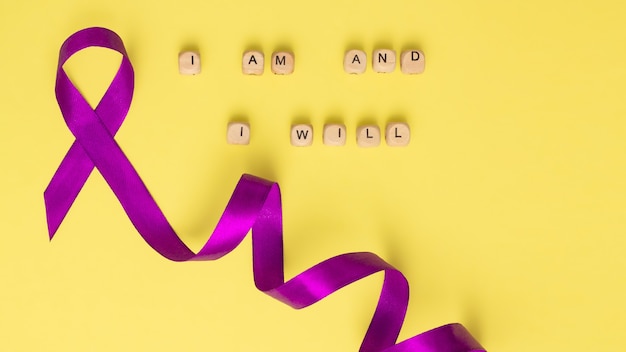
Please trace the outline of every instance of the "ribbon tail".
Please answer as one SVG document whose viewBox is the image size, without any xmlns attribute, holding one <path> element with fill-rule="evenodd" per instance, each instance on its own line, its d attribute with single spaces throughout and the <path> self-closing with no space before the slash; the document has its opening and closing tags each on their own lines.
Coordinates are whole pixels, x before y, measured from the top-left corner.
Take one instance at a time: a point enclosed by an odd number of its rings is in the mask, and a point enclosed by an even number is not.
<svg viewBox="0 0 626 352">
<path fill-rule="evenodd" d="M 480 345 L 464 326 L 458 323 L 453 323 L 444 325 L 422 333 L 381 351 L 384 352 L 479 352 L 486 352 L 485 348 Z"/>
<path fill-rule="evenodd" d="M 49 238 L 52 239 L 69 211 L 76 198 L 80 192 L 94 167 L 93 163 L 88 157 L 78 142 L 75 141 L 64 158 L 56 172 L 53 176 L 48 186 L 44 192 L 44 200 Z"/>
</svg>

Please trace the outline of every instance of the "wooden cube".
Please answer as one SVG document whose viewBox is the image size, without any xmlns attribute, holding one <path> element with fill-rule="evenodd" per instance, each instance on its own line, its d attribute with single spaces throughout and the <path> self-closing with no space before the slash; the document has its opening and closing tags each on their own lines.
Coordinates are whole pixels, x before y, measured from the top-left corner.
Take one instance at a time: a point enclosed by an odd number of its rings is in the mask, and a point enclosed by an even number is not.
<svg viewBox="0 0 626 352">
<path fill-rule="evenodd" d="M 201 65 L 199 53 L 194 51 L 186 51 L 179 54 L 179 70 L 180 74 L 187 75 L 195 75 L 201 73 Z"/>
<path fill-rule="evenodd" d="M 313 141 L 313 129 L 311 125 L 303 124 L 299 124 L 292 126 L 291 133 L 291 145 L 301 147 L 307 146 L 311 146 Z"/>
<path fill-rule="evenodd" d="M 247 51 L 243 53 L 242 64 L 242 73 L 249 75 L 262 75 L 264 72 L 264 56 L 262 52 L 256 51 Z"/>
<path fill-rule="evenodd" d="M 380 130 L 378 126 L 374 125 L 365 125 L 357 128 L 357 145 L 361 147 L 375 147 L 380 145 L 381 137 Z"/>
<path fill-rule="evenodd" d="M 408 124 L 400 122 L 389 123 L 386 127 L 386 141 L 388 146 L 396 147 L 407 146 L 410 141 L 410 130 Z"/>
<path fill-rule="evenodd" d="M 346 52 L 344 59 L 344 72 L 352 74 L 361 74 L 365 72 L 367 63 L 366 53 L 361 50 L 350 50 Z"/>
<path fill-rule="evenodd" d="M 346 129 L 345 125 L 339 124 L 328 124 L 324 126 L 323 135 L 323 141 L 324 145 L 335 146 L 342 146 L 346 144 L 346 140 L 347 136 Z"/>
<path fill-rule="evenodd" d="M 273 52 L 271 59 L 271 69 L 274 74 L 285 75 L 292 74 L 294 70 L 295 63 L 295 59 L 293 53 L 287 52 Z"/>
<path fill-rule="evenodd" d="M 408 50 L 402 52 L 401 57 L 400 64 L 401 68 L 401 72 L 405 74 L 419 74 L 424 72 L 425 68 L 425 56 L 421 51 L 417 50 Z"/>
<path fill-rule="evenodd" d="M 250 128 L 247 123 L 239 122 L 233 122 L 228 124 L 227 129 L 227 143 L 231 144 L 240 145 L 248 145 L 250 141 Z"/>
<path fill-rule="evenodd" d="M 377 50 L 374 50 L 372 60 L 372 67 L 375 72 L 384 73 L 390 73 L 394 71 L 396 66 L 396 56 L 395 51 L 388 49 L 381 49 Z"/>
</svg>

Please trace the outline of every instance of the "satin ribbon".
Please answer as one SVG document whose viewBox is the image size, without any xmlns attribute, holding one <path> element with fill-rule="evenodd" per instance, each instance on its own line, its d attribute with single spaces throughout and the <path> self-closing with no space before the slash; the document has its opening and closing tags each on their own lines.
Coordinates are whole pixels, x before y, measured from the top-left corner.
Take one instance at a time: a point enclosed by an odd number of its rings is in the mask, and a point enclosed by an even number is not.
<svg viewBox="0 0 626 352">
<path fill-rule="evenodd" d="M 384 272 L 384 280 L 376 309 L 360 348 L 361 352 L 466 352 L 485 351 L 463 326 L 457 323 L 445 325 L 423 333 L 396 344 L 408 306 L 409 292 L 408 282 L 402 273 L 373 253 L 364 252 L 343 254 L 321 262 L 289 280 L 284 280 L 281 200 L 278 184 L 250 175 L 242 175 L 213 233 L 199 252 L 195 253 L 182 242 L 166 219 L 136 171 L 115 140 L 114 135 L 120 127 L 131 104 L 134 86 L 134 72 L 121 38 L 106 28 L 88 28 L 75 33 L 66 40 L 60 49 L 56 86 L 56 97 L 67 126 L 76 138 L 44 193 L 50 240 L 55 233 L 94 167 L 98 169 L 114 193 L 138 232 L 151 247 L 163 256 L 174 261 L 215 260 L 232 251 L 252 229 L 253 265 L 254 281 L 258 289 L 293 308 L 300 309 L 317 302 L 346 285 L 378 272 Z M 63 64 L 75 53 L 93 45 L 118 51 L 123 57 L 117 73 L 96 109 L 92 109 L 73 84 L 63 69 Z"/>
</svg>

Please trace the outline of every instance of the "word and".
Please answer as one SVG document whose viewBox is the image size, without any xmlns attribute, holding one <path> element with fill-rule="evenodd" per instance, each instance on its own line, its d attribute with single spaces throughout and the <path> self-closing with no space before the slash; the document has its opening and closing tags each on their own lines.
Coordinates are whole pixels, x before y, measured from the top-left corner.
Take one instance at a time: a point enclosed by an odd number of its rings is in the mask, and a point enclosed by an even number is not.
<svg viewBox="0 0 626 352">
<path fill-rule="evenodd" d="M 401 53 L 400 58 L 400 62 L 401 72 L 405 74 L 419 74 L 424 72 L 425 68 L 425 56 L 420 50 L 406 50 Z M 375 72 L 382 73 L 390 73 L 394 71 L 396 67 L 396 55 L 395 51 L 388 49 L 379 49 L 373 51 L 372 60 L 372 68 Z M 344 71 L 351 74 L 360 74 L 365 73 L 367 61 L 366 53 L 361 50 L 350 50 L 345 54 L 344 61 Z"/>
<path fill-rule="evenodd" d="M 397 147 L 407 146 L 410 141 L 410 129 L 407 123 L 401 122 L 393 122 L 387 124 L 385 131 L 385 140 L 388 146 Z M 379 126 L 372 124 L 359 126 L 356 131 L 356 142 L 359 147 L 375 147 L 380 145 L 381 141 L 381 132 Z M 347 130 L 344 124 L 324 124 L 322 140 L 324 145 L 333 146 L 342 146 L 346 145 L 347 139 Z M 239 122 L 230 122 L 227 127 L 227 141 L 229 144 L 242 145 L 249 145 L 251 136 L 249 123 Z M 290 136 L 290 141 L 292 146 L 301 147 L 312 146 L 314 137 L 313 126 L 309 124 L 296 124 L 291 127 Z"/>
</svg>

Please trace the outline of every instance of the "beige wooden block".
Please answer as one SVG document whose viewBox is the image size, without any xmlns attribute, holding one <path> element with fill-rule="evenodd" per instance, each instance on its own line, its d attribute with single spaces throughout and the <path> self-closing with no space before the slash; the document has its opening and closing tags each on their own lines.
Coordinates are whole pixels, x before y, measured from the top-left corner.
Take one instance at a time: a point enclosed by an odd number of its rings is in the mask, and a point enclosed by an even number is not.
<svg viewBox="0 0 626 352">
<path fill-rule="evenodd" d="M 291 145 L 301 147 L 307 146 L 311 146 L 313 141 L 313 129 L 311 125 L 303 124 L 298 124 L 291 127 Z"/>
<path fill-rule="evenodd" d="M 249 75 L 262 75 L 264 72 L 264 56 L 262 52 L 256 51 L 247 51 L 243 53 L 242 64 L 242 73 Z"/>
<path fill-rule="evenodd" d="M 271 69 L 274 74 L 285 75 L 292 74 L 294 70 L 295 64 L 295 59 L 293 53 L 287 52 L 273 52 L 271 59 Z"/>
<path fill-rule="evenodd" d="M 417 50 L 408 50 L 402 52 L 400 60 L 401 72 L 405 74 L 419 74 L 424 72 L 425 68 L 425 56 L 421 51 Z"/>
<path fill-rule="evenodd" d="M 372 60 L 372 67 L 375 72 L 384 73 L 390 73 L 394 71 L 396 66 L 396 56 L 395 51 L 388 49 L 381 49 L 377 50 L 374 50 Z"/>
<path fill-rule="evenodd" d="M 394 147 L 406 146 L 410 143 L 410 130 L 408 124 L 400 122 L 389 123 L 386 127 L 386 136 L 385 134 L 387 145 Z"/>
<path fill-rule="evenodd" d="M 201 73 L 201 63 L 199 53 L 194 51 L 186 51 L 179 54 L 179 70 L 180 74 L 187 75 L 195 75 Z"/>
<path fill-rule="evenodd" d="M 367 63 L 366 53 L 361 50 L 350 50 L 346 52 L 344 59 L 344 72 L 352 74 L 361 74 L 365 72 Z"/>
<path fill-rule="evenodd" d="M 380 130 L 378 126 L 374 125 L 365 125 L 357 128 L 357 145 L 361 147 L 375 147 L 380 145 L 381 137 Z"/>
<path fill-rule="evenodd" d="M 347 133 L 345 125 L 341 124 L 328 124 L 324 126 L 323 135 L 323 144 L 331 146 L 342 146 L 346 144 Z"/>
<path fill-rule="evenodd" d="M 227 141 L 229 144 L 242 145 L 248 145 L 250 141 L 250 128 L 247 123 L 237 122 L 232 122 L 227 125 Z"/>
</svg>

